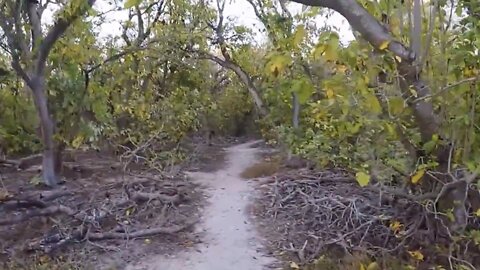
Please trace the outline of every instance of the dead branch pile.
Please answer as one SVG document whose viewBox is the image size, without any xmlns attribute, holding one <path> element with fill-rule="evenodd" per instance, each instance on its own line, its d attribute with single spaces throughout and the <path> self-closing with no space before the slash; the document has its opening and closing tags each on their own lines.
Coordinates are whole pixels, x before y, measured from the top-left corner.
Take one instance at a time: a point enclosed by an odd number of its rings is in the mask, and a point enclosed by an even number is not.
<svg viewBox="0 0 480 270">
<path fill-rule="evenodd" d="M 196 222 L 197 205 L 192 204 L 199 196 L 192 191 L 196 188 L 184 178 L 169 180 L 155 178 L 151 175 L 134 175 L 127 177 L 129 181 L 122 181 L 101 186 L 94 185 L 73 190 L 37 191 L 6 195 L 0 198 L 0 238 L 2 238 L 2 253 L 10 253 L 18 250 L 51 252 L 68 244 L 82 242 L 89 242 L 113 239 L 123 240 L 140 238 L 160 234 L 173 234 L 188 228 Z M 14 234 L 24 234 L 22 238 Z M 26 239 L 25 234 L 33 236 Z M 19 231 L 20 227 L 24 232 Z"/>
<path fill-rule="evenodd" d="M 337 250 L 347 254 L 359 250 L 369 253 L 375 253 L 381 251 L 394 251 L 404 244 L 410 233 L 418 227 L 418 223 L 404 224 L 404 217 L 411 215 L 416 211 L 415 215 L 421 215 L 421 207 L 412 202 L 404 201 L 401 210 L 383 202 L 379 193 L 365 188 L 360 188 L 353 179 L 344 172 L 337 171 L 314 172 L 307 170 L 299 170 L 280 176 L 275 176 L 270 183 L 262 186 L 261 197 L 257 202 L 259 206 L 257 214 L 265 225 L 266 222 L 269 229 L 274 228 L 277 237 L 271 237 L 276 248 L 281 250 L 294 252 L 300 262 L 306 262 L 318 257 L 323 252 Z M 403 237 L 395 237 L 395 224 L 404 226 Z M 393 222 L 399 219 L 399 223 Z"/>
</svg>

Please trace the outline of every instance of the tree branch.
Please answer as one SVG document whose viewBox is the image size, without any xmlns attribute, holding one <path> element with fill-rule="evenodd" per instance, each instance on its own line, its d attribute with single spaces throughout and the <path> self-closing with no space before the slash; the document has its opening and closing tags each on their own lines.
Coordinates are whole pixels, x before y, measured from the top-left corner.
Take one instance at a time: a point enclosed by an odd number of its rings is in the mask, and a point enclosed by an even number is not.
<svg viewBox="0 0 480 270">
<path fill-rule="evenodd" d="M 362 6 L 355 0 L 293 0 L 291 1 L 308 5 L 326 7 L 335 10 L 345 17 L 354 30 L 358 31 L 362 36 L 366 40 L 373 46 L 378 49 L 387 42 L 388 46 L 387 49 L 400 58 L 397 62 L 397 67 L 399 74 L 399 82 L 403 97 L 412 109 L 418 126 L 420 131 L 423 142 L 427 142 L 432 139 L 433 134 L 437 134 L 439 129 L 439 120 L 437 116 L 434 112 L 432 104 L 423 100 L 413 103 L 414 98 L 413 92 L 420 98 L 430 95 L 431 91 L 429 85 L 420 79 L 420 71 L 416 65 L 417 55 L 400 42 L 395 40 L 389 30 L 385 27 Z"/>
<path fill-rule="evenodd" d="M 32 51 L 35 51 L 37 47 L 41 42 L 42 37 L 43 39 L 41 20 L 37 8 L 38 3 L 36 3 L 33 1 L 26 1 L 27 3 L 27 11 L 32 34 L 32 46 L 31 44 Z M 16 30 L 20 33 L 22 31 L 18 31 L 19 29 Z"/>
<path fill-rule="evenodd" d="M 257 89 L 252 80 L 249 76 L 241 67 L 230 61 L 224 60 L 210 53 L 196 52 L 200 54 L 200 58 L 207 59 L 213 61 L 222 66 L 233 71 L 241 80 L 246 86 L 250 94 L 251 95 L 260 115 L 263 116 L 267 115 L 267 111 L 263 102 L 259 94 Z"/>
<path fill-rule="evenodd" d="M 389 31 L 374 17 L 362 6 L 355 0 L 291 0 L 291 1 L 311 6 L 326 7 L 334 10 L 338 12 L 347 19 L 353 29 L 359 32 L 363 37 L 365 39 L 377 49 L 387 41 L 389 41 L 388 45 L 388 49 L 403 60 L 410 63 L 415 60 L 415 53 L 412 52 L 400 42 L 395 40 Z"/>
<path fill-rule="evenodd" d="M 92 7 L 96 0 L 87 0 L 86 5 L 82 5 L 76 10 L 72 13 L 74 14 L 67 18 L 59 18 L 50 30 L 49 30 L 39 48 L 37 60 L 35 66 L 35 71 L 39 74 L 43 74 L 45 71 L 46 62 L 48 55 L 54 44 L 63 34 L 71 24 L 90 8 Z"/>
</svg>

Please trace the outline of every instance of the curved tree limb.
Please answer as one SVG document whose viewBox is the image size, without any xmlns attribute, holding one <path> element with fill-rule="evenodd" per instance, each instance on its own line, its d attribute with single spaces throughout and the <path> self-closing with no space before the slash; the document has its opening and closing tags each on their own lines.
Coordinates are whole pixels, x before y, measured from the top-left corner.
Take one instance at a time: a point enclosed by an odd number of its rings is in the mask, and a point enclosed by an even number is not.
<svg viewBox="0 0 480 270">
<path fill-rule="evenodd" d="M 233 71 L 241 80 L 246 86 L 257 108 L 260 115 L 263 116 L 267 115 L 267 111 L 265 106 L 252 79 L 250 77 L 242 68 L 233 62 L 224 60 L 212 54 L 208 53 L 201 53 L 200 57 L 206 59 L 213 61 L 222 66 Z"/>
<path fill-rule="evenodd" d="M 417 55 L 402 43 L 394 39 L 390 31 L 385 27 L 373 16 L 356 0 L 292 0 L 290 1 L 312 6 L 326 7 L 335 10 L 345 17 L 355 31 L 359 32 L 363 38 L 376 48 L 378 48 L 386 42 L 388 43 L 388 50 L 395 54 L 401 60 L 396 62 L 400 77 L 400 85 L 404 98 L 408 101 L 409 105 L 412 109 L 424 143 L 430 141 L 433 135 L 439 132 L 439 121 L 433 110 L 433 105 L 425 100 L 412 101 L 415 97 L 420 98 L 430 95 L 431 91 L 429 86 L 420 78 L 420 71 L 416 65 Z"/>
<path fill-rule="evenodd" d="M 73 14 L 73 15 L 67 18 L 61 18 L 57 20 L 53 26 L 48 32 L 42 42 L 39 48 L 38 55 L 35 65 L 36 72 L 39 74 L 43 74 L 45 71 L 46 62 L 48 55 L 54 44 L 63 34 L 74 21 L 78 18 L 83 15 L 85 11 L 92 7 L 96 0 L 88 0 L 86 5 L 81 5 Z"/>
</svg>

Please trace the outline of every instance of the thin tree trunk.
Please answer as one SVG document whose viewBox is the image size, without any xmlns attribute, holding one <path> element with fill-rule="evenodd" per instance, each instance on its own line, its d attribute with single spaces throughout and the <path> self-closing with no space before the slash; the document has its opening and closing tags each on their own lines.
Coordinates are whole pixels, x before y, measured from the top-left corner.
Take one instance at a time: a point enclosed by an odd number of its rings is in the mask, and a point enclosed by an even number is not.
<svg viewBox="0 0 480 270">
<path fill-rule="evenodd" d="M 43 144 L 43 159 L 42 163 L 43 167 L 42 171 L 44 183 L 48 186 L 53 187 L 57 185 L 58 181 L 58 174 L 55 168 L 62 165 L 58 164 L 54 140 L 53 138 L 55 126 L 51 117 L 48 111 L 47 98 L 45 92 L 45 79 L 43 76 L 35 75 L 32 78 L 31 83 L 34 100 L 40 120 Z"/>
<path fill-rule="evenodd" d="M 300 108 L 300 104 L 298 98 L 298 94 L 294 92 L 292 92 L 292 103 L 293 107 L 292 116 L 292 124 L 294 129 L 298 129 L 299 127 L 299 122 Z"/>
</svg>

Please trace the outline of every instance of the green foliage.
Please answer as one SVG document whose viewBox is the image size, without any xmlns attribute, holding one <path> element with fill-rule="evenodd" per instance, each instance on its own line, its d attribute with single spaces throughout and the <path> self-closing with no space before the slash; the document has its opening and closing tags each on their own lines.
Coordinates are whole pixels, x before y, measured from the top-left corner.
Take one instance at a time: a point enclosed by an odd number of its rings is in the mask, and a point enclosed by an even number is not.
<svg viewBox="0 0 480 270">
<path fill-rule="evenodd" d="M 340 166 L 370 175 L 369 182 L 380 181 L 395 183 L 404 181 L 405 175 L 413 175 L 421 169 L 437 167 L 433 155 L 448 138 L 456 147 L 452 162 L 453 168 L 465 167 L 475 171 L 480 161 L 479 110 L 479 92 L 480 48 L 477 5 L 467 0 L 455 2 L 454 10 L 459 14 L 459 21 L 449 22 L 447 1 L 439 1 L 439 10 L 434 21 L 426 19 L 433 14 L 430 8 L 425 9 L 422 29 L 427 36 L 432 22 L 431 38 L 423 40 L 427 54 L 424 59 L 422 74 L 433 94 L 422 99 L 432 103 L 442 127 L 430 141 L 422 140 L 411 104 L 417 102 L 418 93 L 402 93 L 399 89 L 399 75 L 395 63 L 402 60 L 385 50 L 391 41 L 380 42 L 378 48 L 373 48 L 361 39 L 342 45 L 339 35 L 331 29 L 321 29 L 310 23 L 322 10 L 315 7 L 290 17 L 283 13 L 277 2 L 264 0 L 258 8 L 258 15 L 266 30 L 269 41 L 256 47 L 252 42 L 253 30 L 225 19 L 223 30 L 227 50 L 235 63 L 251 76 L 269 110 L 268 116 L 257 123 L 264 136 L 290 148 L 292 152 L 316 161 L 319 166 Z M 127 0 L 118 6 L 130 10 L 132 16 L 122 23 L 124 35 L 101 41 L 97 36 L 97 23 L 102 23 L 102 18 L 77 20 L 55 45 L 49 57 L 47 89 L 50 110 L 57 123 L 56 139 L 72 147 L 97 146 L 106 140 L 116 143 L 141 142 L 153 134 L 164 134 L 166 145 L 177 143 L 186 136 L 201 129 L 214 129 L 224 134 L 235 134 L 242 126 L 253 122 L 253 103 L 244 87 L 233 72 L 221 70 L 230 83 L 217 88 L 219 67 L 207 61 L 198 52 L 209 51 L 217 33 L 208 26 L 218 18 L 215 7 L 183 0 L 167 1 L 160 7 L 156 1 Z M 0 143 L 3 152 L 38 151 L 37 121 L 31 97 L 24 91 L 25 87 L 7 66 L 9 56 L 2 51 L 0 70 L 0 121 Z M 410 27 L 401 16 L 404 7 L 383 1 L 359 1 L 377 19 L 387 16 L 393 36 L 400 41 L 408 41 Z M 82 8 L 82 1 L 72 1 L 62 5 L 57 16 L 64 16 Z M 406 141 L 426 155 L 420 160 L 413 160 L 405 145 Z M 293 107 L 301 108 L 299 116 L 300 128 L 292 129 Z M 296 94 L 299 104 L 294 104 L 292 92 Z M 142 36 L 139 32 L 147 29 L 149 36 Z M 159 8 L 164 8 L 160 17 L 156 17 Z M 379 72 L 385 74 L 380 82 Z"/>
</svg>

